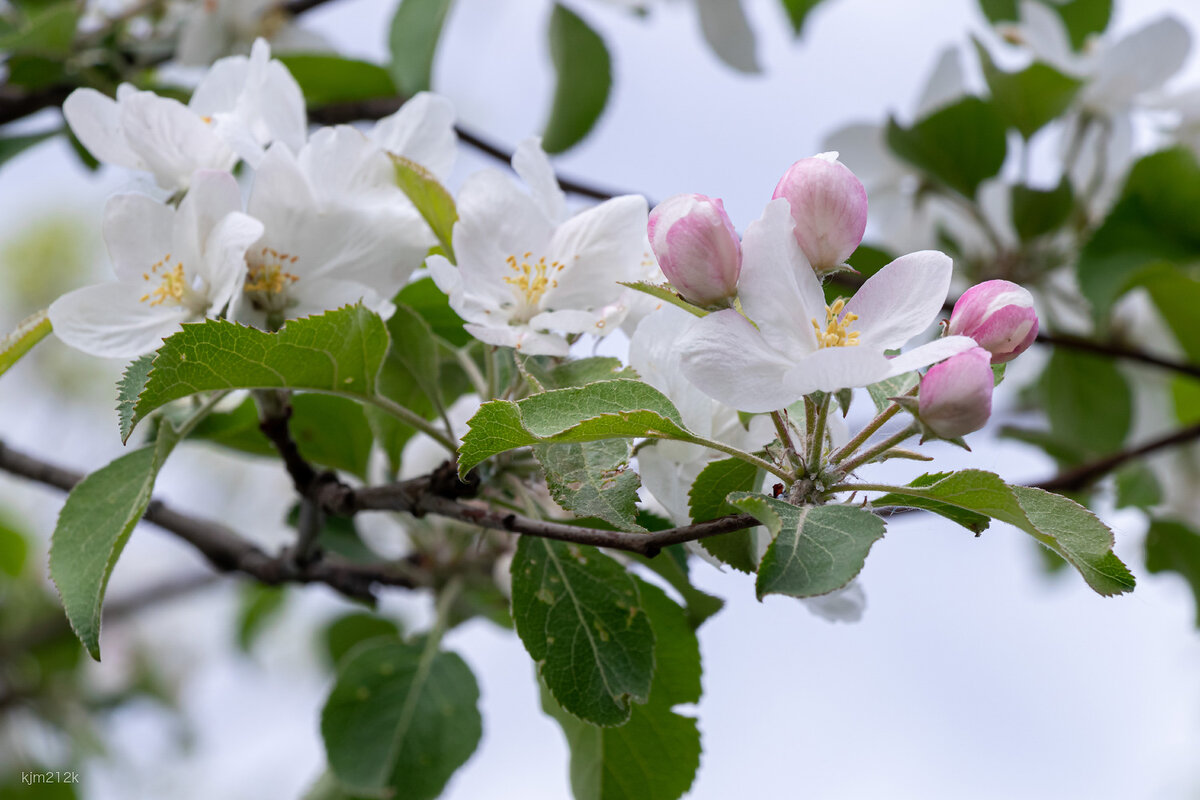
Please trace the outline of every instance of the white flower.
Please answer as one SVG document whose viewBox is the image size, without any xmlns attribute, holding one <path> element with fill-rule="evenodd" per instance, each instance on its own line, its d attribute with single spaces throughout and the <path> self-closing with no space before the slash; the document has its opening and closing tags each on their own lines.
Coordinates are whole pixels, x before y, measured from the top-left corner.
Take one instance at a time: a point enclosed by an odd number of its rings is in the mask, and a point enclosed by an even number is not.
<svg viewBox="0 0 1200 800">
<path fill-rule="evenodd" d="M 63 113 L 73 132 L 93 156 L 103 162 L 151 173 L 160 187 L 174 191 L 186 188 L 196 170 L 230 170 L 241 156 L 256 165 L 266 144 L 277 139 L 298 150 L 305 138 L 306 122 L 303 99 L 297 84 L 279 61 L 270 60 L 269 46 L 259 39 L 250 57 L 234 56 L 218 61 L 195 91 L 188 105 L 122 83 L 114 100 L 91 88 L 75 89 L 63 104 Z"/>
<path fill-rule="evenodd" d="M 684 374 L 709 396 L 743 411 L 762 412 L 783 408 L 812 392 L 863 386 L 934 363 L 976 345 L 965 336 L 942 337 L 889 360 L 884 351 L 899 348 L 932 324 L 941 308 L 950 284 L 953 263 L 944 254 L 928 250 L 903 256 L 872 275 L 847 303 L 841 300 L 827 307 L 819 282 L 801 252 L 793 234 L 791 218 L 786 201 L 779 198 L 767 205 L 762 218 L 749 226 L 743 240 L 743 268 L 738 292 L 746 317 L 731 308 L 707 315 L 691 328 L 682 343 Z"/>
<path fill-rule="evenodd" d="M 67 344 L 95 356 L 130 358 L 153 350 L 182 324 L 220 313 L 240 289 L 245 272 L 244 253 L 263 231 L 261 223 L 240 212 L 240 193 L 234 178 L 225 172 L 198 172 L 178 209 L 138 194 L 116 195 L 105 208 L 104 235 L 119 281 L 75 290 L 54 301 L 48 312 L 56 334 Z"/>
<path fill-rule="evenodd" d="M 458 267 L 439 255 L 429 258 L 430 273 L 472 335 L 488 344 L 513 347 L 527 354 L 566 355 L 569 346 L 564 334 L 592 333 L 603 336 L 619 325 L 628 310 L 624 288 L 617 281 L 637 280 L 643 268 L 648 210 L 644 197 L 622 195 L 568 218 L 564 196 L 537 139 L 521 143 L 513 159 L 514 169 L 530 188 L 528 195 L 498 171 L 486 171 L 470 177 L 460 192 L 453 241 Z"/>
<path fill-rule="evenodd" d="M 180 25 L 175 60 L 184 65 L 205 65 L 222 56 L 237 52 L 245 52 L 259 36 L 267 38 L 277 52 L 318 52 L 332 49 L 327 39 L 319 34 L 301 27 L 293 22 L 278 0 L 202 0 L 190 4 Z"/>
</svg>

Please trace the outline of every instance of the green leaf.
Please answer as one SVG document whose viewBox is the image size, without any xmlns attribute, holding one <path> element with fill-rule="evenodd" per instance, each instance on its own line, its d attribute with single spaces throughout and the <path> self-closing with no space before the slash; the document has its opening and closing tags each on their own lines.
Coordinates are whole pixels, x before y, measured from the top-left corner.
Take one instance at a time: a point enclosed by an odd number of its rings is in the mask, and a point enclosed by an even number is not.
<svg viewBox="0 0 1200 800">
<path fill-rule="evenodd" d="M 673 705 L 697 703 L 701 695 L 700 653 L 697 640 L 681 609 L 658 588 L 638 579 L 638 588 L 656 634 L 654 653 L 656 668 L 647 704 L 633 707 L 629 721 L 618 727 L 599 727 L 580 720 L 563 710 L 543 687 L 542 706 L 562 727 L 571 751 L 570 780 L 575 800 L 676 800 L 690 789 L 699 765 L 701 746 L 697 720 L 672 712 Z"/>
<path fill-rule="evenodd" d="M 1098 316 L 1105 314 L 1113 301 L 1131 286 L 1130 280 L 1147 266 L 1163 261 L 1190 265 L 1200 259 L 1200 216 L 1194 212 L 1200 205 L 1200 167 L 1194 154 L 1186 148 L 1178 147 L 1144 156 L 1131 168 L 1119 198 L 1104 221 L 1080 252 L 1076 268 L 1081 292 L 1092 304 Z"/>
<path fill-rule="evenodd" d="M 1196 599 L 1197 607 L 1196 625 L 1200 628 L 1200 536 L 1189 527 L 1179 522 L 1159 519 L 1152 521 L 1146 537 L 1146 566 L 1151 573 L 1176 572 L 1188 582 Z"/>
<path fill-rule="evenodd" d="M 685 603 L 690 626 L 695 630 L 710 617 L 720 611 L 724 604 L 724 600 L 697 589 L 691 584 L 689 565 L 689 553 L 683 545 L 670 545 L 662 550 L 657 557 L 651 558 L 634 554 L 633 558 L 661 577 L 678 592 Z M 670 523 L 665 521 L 661 528 L 650 526 L 644 515 L 639 515 L 639 522 L 652 530 L 665 529 L 670 527 Z"/>
<path fill-rule="evenodd" d="M 1200 364 L 1200 316 L 1196 313 L 1200 305 L 1200 281 L 1180 268 L 1160 263 L 1137 274 L 1130 285 L 1145 288 L 1190 361 Z"/>
<path fill-rule="evenodd" d="M 690 512 L 694 523 L 702 522 L 738 512 L 738 508 L 728 502 L 727 496 L 735 492 L 750 492 L 755 489 L 758 473 L 757 467 L 735 458 L 712 461 L 703 468 L 689 491 Z M 739 571 L 752 574 L 758 569 L 753 528 L 701 539 L 701 546 L 718 559 Z"/>
<path fill-rule="evenodd" d="M 100 660 L 99 641 L 103 600 L 110 575 L 132 531 L 147 509 L 158 472 L 179 438 L 169 423 L 160 426 L 156 442 L 124 455 L 88 476 L 72 489 L 60 513 L 50 547 L 50 575 L 58 589 L 71 628 L 95 660 Z"/>
<path fill-rule="evenodd" d="M 386 637 L 394 641 L 401 633 L 399 626 L 391 620 L 366 612 L 356 612 L 341 616 L 328 624 L 323 633 L 324 648 L 330 663 L 335 666 L 341 663 L 343 659 L 354 647 L 362 642 L 379 637 Z"/>
<path fill-rule="evenodd" d="M 795 597 L 813 597 L 829 593 L 847 585 L 861 570 L 871 546 L 884 535 L 885 525 L 882 519 L 860 507 L 843 505 L 799 506 L 759 494 L 738 493 L 730 496 L 730 501 L 746 512 L 752 514 L 769 529 L 774 538 L 763 556 L 758 572 L 756 591 L 760 601 L 766 594 L 784 594 Z"/>
<path fill-rule="evenodd" d="M 205 391 L 223 389 L 280 388 L 317 391 L 369 400 L 376 395 L 376 379 L 389 346 L 388 331 L 379 316 L 361 306 L 350 306 L 316 316 L 288 321 L 278 333 L 270 333 L 223 320 L 210 319 L 200 323 L 184 325 L 181 331 L 167 338 L 154 360 L 147 382 L 136 402 L 130 424 L 130 429 L 151 412 L 174 400 Z"/>
<path fill-rule="evenodd" d="M 1008 126 L 1014 128 L 1027 140 L 1036 132 L 1065 112 L 1082 84 L 1079 80 L 1067 76 L 1047 64 L 1036 62 L 1018 72 L 1006 72 L 998 68 L 983 45 L 976 39 L 975 45 L 992 98 L 994 106 Z"/>
<path fill-rule="evenodd" d="M 482 735 L 482 721 L 478 710 L 479 690 L 472 672 L 458 655 L 442 651 L 428 640 L 405 643 L 397 639 L 375 638 L 360 643 L 343 659 L 332 691 L 321 715 L 321 729 L 330 768 L 344 787 L 356 793 L 396 796 L 417 800 L 430 800 L 439 796 L 452 775 L 474 752 Z"/>
<path fill-rule="evenodd" d="M 1171 380 L 1170 390 L 1176 419 L 1185 425 L 1200 423 L 1200 380 L 1183 376 L 1177 376 Z"/>
<path fill-rule="evenodd" d="M 0 166 L 26 150 L 58 134 L 58 129 L 42 133 L 4 137 L 0 137 Z"/>
<path fill-rule="evenodd" d="M 702 317 L 708 314 L 707 310 L 694 305 L 684 299 L 668 284 L 657 284 L 647 281 L 638 281 L 628 282 L 618 281 L 619 284 L 678 307 L 698 317 Z"/>
<path fill-rule="evenodd" d="M 307 461 L 332 469 L 347 472 L 365 479 L 373 436 L 362 407 L 350 400 L 330 395 L 312 394 L 298 394 L 291 397 L 292 415 L 289 420 L 289 430 L 301 453 Z M 191 439 L 206 441 L 249 454 L 278 458 L 278 452 L 259 427 L 259 414 L 253 399 L 249 398 L 230 411 L 210 414 L 197 425 L 190 434 Z"/>
<path fill-rule="evenodd" d="M 19 323 L 13 331 L 0 340 L 0 375 L 2 375 L 51 332 L 52 327 L 45 310 L 37 312 Z"/>
<path fill-rule="evenodd" d="M 438 240 L 447 257 L 454 263 L 455 259 L 452 241 L 453 228 L 458 218 L 455 203 L 451 194 L 428 169 L 417 163 L 398 155 L 389 153 L 393 164 L 396 183 L 418 210 Z"/>
<path fill-rule="evenodd" d="M 915 372 L 909 372 L 870 385 L 866 387 L 878 412 L 884 411 L 892 404 L 890 398 L 904 396 L 919 384 L 919 375 Z"/>
<path fill-rule="evenodd" d="M 341 103 L 348 103 L 382 97 L 394 97 L 397 93 L 397 88 L 388 70 L 376 64 L 364 61 L 325 54 L 291 54 L 276 56 L 291 73 L 300 86 L 307 104 L 310 108 Z"/>
<path fill-rule="evenodd" d="M 678 411 L 662 393 L 646 384 L 629 380 L 595 382 L 586 386 L 538 393 L 517 402 L 499 400 L 485 403 L 469 422 L 470 429 L 464 437 L 459 456 L 459 472 L 464 476 L 475 466 L 490 456 L 512 449 L 537 444 L 581 442 L 617 438 L 650 437 L 694 441 L 695 437 L 684 428 Z"/>
<path fill-rule="evenodd" d="M 530 357 L 523 362 L 523 369 L 545 390 L 551 390 L 582 386 L 600 381 L 622 379 L 637 379 L 637 373 L 632 369 L 623 365 L 619 359 L 611 357 L 593 357 L 568 361 L 556 365 L 549 357 Z"/>
<path fill-rule="evenodd" d="M 64 59 L 72 53 L 72 46 L 81 10 L 80 5 L 72 0 L 64 0 L 51 4 L 47 4 L 45 8 L 30 14 L 26 22 L 17 29 L 0 37 L 0 51 L 60 58 Z"/>
<path fill-rule="evenodd" d="M 1102 456 L 1119 450 L 1131 430 L 1133 415 L 1133 400 L 1131 388 L 1111 358 L 1056 347 L 1041 378 L 1041 386 L 1052 435 L 1086 456 Z"/>
<path fill-rule="evenodd" d="M 0 517 L 0 572 L 14 578 L 19 577 L 25 568 L 28 552 L 28 542 L 23 534 L 7 523 L 6 519 Z"/>
<path fill-rule="evenodd" d="M 888 146 L 898 157 L 954 190 L 969 198 L 974 197 L 980 183 L 998 173 L 1004 162 L 1007 150 L 1004 122 L 993 105 L 977 97 L 966 97 L 933 113 L 910 128 L 903 128 L 893 119 L 889 120 L 886 134 Z"/>
<path fill-rule="evenodd" d="M 516 630 L 555 700 L 571 714 L 599 726 L 621 725 L 630 719 L 632 703 L 644 703 L 648 699 L 654 667 L 655 636 L 642 603 L 635 580 L 622 565 L 594 548 L 526 536 L 520 538 L 512 564 L 512 613 Z"/>
<path fill-rule="evenodd" d="M 390 389 L 396 388 L 398 382 L 415 384 L 428 399 L 434 408 L 443 408 L 440 381 L 440 358 L 431 328 L 418 313 L 404 305 L 397 305 L 395 312 L 386 324 L 390 340 L 399 344 L 389 350 L 379 377 L 380 392 L 385 396 L 391 396 Z"/>
<path fill-rule="evenodd" d="M 628 439 L 612 439 L 602 441 L 540 445 L 533 450 L 544 470 L 548 488 L 556 502 L 564 508 L 582 517 L 597 517 L 625 531 L 646 532 L 637 522 L 637 493 L 641 483 L 638 474 L 629 468 L 631 445 Z"/>
<path fill-rule="evenodd" d="M 923 497 L 904 497 L 894 494 L 886 494 L 872 501 L 871 506 L 877 509 L 892 506 L 917 508 L 940 515 L 966 528 L 977 536 L 989 527 L 990 519 L 986 515 Z M 926 486 L 936 483 L 952 473 L 947 472 L 922 475 L 908 485 L 915 487 Z"/>
<path fill-rule="evenodd" d="M 585 137 L 598 120 L 606 105 L 612 82 L 610 57 L 603 39 L 581 18 L 561 3 L 556 3 L 549 24 L 550 51 L 557 79 L 550 116 L 543 134 L 543 147 L 547 153 L 560 153 L 572 147 Z"/>
<path fill-rule="evenodd" d="M 1069 181 L 1065 179 L 1053 190 L 1039 190 L 1020 185 L 1013 185 L 1011 191 L 1011 209 L 1013 226 L 1022 241 L 1029 242 L 1043 235 L 1059 230 L 1066 224 L 1074 207 L 1074 196 Z"/>
<path fill-rule="evenodd" d="M 448 297 L 439 290 L 431 278 L 426 277 L 408 284 L 396 295 L 395 303 L 406 305 L 422 317 L 429 325 L 434 334 L 456 347 L 462 347 L 475 340 L 463 329 L 464 322 L 449 305 Z"/>
<path fill-rule="evenodd" d="M 433 64 L 436 49 L 452 0 L 402 0 L 397 6 L 390 26 L 389 47 L 392 59 L 389 67 L 392 77 L 402 93 L 409 95 L 430 89 Z"/>
<path fill-rule="evenodd" d="M 156 355 L 151 353 L 140 356 L 131 362 L 126 368 L 117 384 L 118 394 L 117 406 L 119 430 L 122 441 L 127 443 L 134 425 L 134 410 L 139 396 L 144 389 Z"/>
<path fill-rule="evenodd" d="M 1115 504 L 1117 508 L 1149 508 L 1160 503 L 1163 499 L 1160 485 L 1152 470 L 1144 462 L 1133 462 L 1115 473 L 1115 487 L 1116 491 Z"/>
<path fill-rule="evenodd" d="M 1112 0 L 1037 0 L 1058 14 L 1063 21 L 1073 48 L 1082 51 L 1090 35 L 1104 33 L 1110 21 L 1113 8 Z M 1019 19 L 1018 0 L 979 0 L 979 4 L 985 16 L 991 23 L 1014 22 Z"/>
<path fill-rule="evenodd" d="M 1087 509 L 1067 498 L 1031 487 L 1010 486 L 994 473 L 977 470 L 965 470 L 921 479 L 906 487 L 886 487 L 893 495 L 937 501 L 982 514 L 1017 527 L 1064 558 L 1078 570 L 1090 586 L 1101 595 L 1109 596 L 1131 591 L 1136 583 L 1123 563 L 1112 553 L 1113 533 Z"/>
<path fill-rule="evenodd" d="M 979 6 L 985 17 L 993 24 L 1004 22 L 1015 22 L 1019 17 L 1018 4 L 1017 0 L 979 0 Z"/>
<path fill-rule="evenodd" d="M 276 619 L 283 610 L 286 599 L 286 587 L 251 583 L 243 586 L 240 597 L 237 624 L 237 647 L 243 652 L 249 652 L 255 641 L 272 620 Z"/>
<path fill-rule="evenodd" d="M 802 33 L 804 25 L 809 14 L 816 6 L 820 4 L 821 0 L 780 0 L 790 22 L 794 35 L 798 36 Z"/>
</svg>

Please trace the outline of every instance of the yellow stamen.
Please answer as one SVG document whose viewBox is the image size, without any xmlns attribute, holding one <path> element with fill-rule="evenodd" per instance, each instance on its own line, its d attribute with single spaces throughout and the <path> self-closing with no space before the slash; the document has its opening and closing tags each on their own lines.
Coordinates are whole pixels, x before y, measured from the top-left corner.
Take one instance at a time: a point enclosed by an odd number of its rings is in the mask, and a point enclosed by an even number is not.
<svg viewBox="0 0 1200 800">
<path fill-rule="evenodd" d="M 269 295 L 280 295 L 287 286 L 298 281 L 299 277 L 282 269 L 284 264 L 294 264 L 299 258 L 264 247 L 260 253 L 262 259 L 250 264 L 244 284 L 244 291 L 248 293 L 261 293 Z"/>
<path fill-rule="evenodd" d="M 826 307 L 826 316 L 824 328 L 815 318 L 811 320 L 816 336 L 819 348 L 856 346 L 860 344 L 860 333 L 849 331 L 850 324 L 858 319 L 858 315 L 851 313 L 842 314 L 846 303 L 844 298 L 838 298 L 833 304 Z"/>
<path fill-rule="evenodd" d="M 537 262 L 532 262 L 532 252 L 526 252 L 519 263 L 516 256 L 509 256 L 506 260 L 507 265 L 516 275 L 504 277 L 505 282 L 515 287 L 518 299 L 527 308 L 535 308 L 547 290 L 558 287 L 557 280 L 549 277 L 547 273 L 561 271 L 564 265 L 556 261 L 547 264 L 545 257 L 539 258 Z"/>
<path fill-rule="evenodd" d="M 149 306 L 158 306 L 167 303 L 174 305 L 181 304 L 188 289 L 184 273 L 183 263 L 177 263 L 173 269 L 165 272 L 159 276 L 156 271 L 162 262 L 152 269 L 156 278 L 161 277 L 160 285 L 140 298 L 139 302 L 149 302 Z M 143 277 L 149 283 L 150 275 L 144 273 Z"/>
</svg>

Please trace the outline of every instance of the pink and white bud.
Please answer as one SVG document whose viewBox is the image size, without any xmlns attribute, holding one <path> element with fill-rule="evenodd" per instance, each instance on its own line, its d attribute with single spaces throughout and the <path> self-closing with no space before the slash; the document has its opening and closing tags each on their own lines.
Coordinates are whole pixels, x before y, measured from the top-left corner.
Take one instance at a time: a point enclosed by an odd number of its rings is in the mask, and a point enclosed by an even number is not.
<svg viewBox="0 0 1200 800">
<path fill-rule="evenodd" d="M 815 271 L 820 275 L 840 269 L 862 241 L 867 221 L 868 203 L 866 190 L 851 170 L 837 160 L 837 152 L 828 152 L 798 161 L 787 170 L 776 187 L 772 198 L 787 198 L 795 224 L 795 235 L 802 250 Z"/>
<path fill-rule="evenodd" d="M 949 335 L 964 335 L 972 338 L 983 348 L 992 354 L 992 363 L 998 364 L 1010 361 L 1028 348 L 1036 338 L 1039 325 L 1031 293 L 1015 283 L 1002 280 L 990 280 L 972 287 L 965 292 L 954 305 L 948 328 Z"/>
<path fill-rule="evenodd" d="M 675 289 L 688 301 L 699 306 L 721 305 L 736 295 L 741 265 L 741 243 L 720 199 L 712 199 L 700 194 L 679 194 L 669 198 L 654 208 L 649 215 L 648 237 L 661 269 Z"/>
<path fill-rule="evenodd" d="M 981 347 L 974 347 L 931 367 L 921 379 L 918 398 L 918 411 L 921 421 L 940 438 L 953 439 L 981 429 L 990 417 L 994 378 L 991 366 L 991 355 Z"/>
</svg>

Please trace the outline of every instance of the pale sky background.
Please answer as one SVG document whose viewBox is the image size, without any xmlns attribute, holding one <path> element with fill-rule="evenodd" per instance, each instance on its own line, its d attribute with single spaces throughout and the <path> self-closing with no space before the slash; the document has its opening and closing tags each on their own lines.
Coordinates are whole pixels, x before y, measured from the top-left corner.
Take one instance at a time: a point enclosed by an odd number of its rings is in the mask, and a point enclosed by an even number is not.
<svg viewBox="0 0 1200 800">
<path fill-rule="evenodd" d="M 1028 536 L 997 523 L 979 539 L 938 518 L 918 514 L 892 522 L 861 573 L 869 604 L 861 624 L 829 624 L 780 596 L 758 604 L 748 577 L 695 564 L 696 583 L 727 600 L 727 608 L 700 629 L 705 695 L 698 707 L 705 753 L 690 798 L 771 797 L 852 798 L 1200 798 L 1200 644 L 1191 594 L 1178 576 L 1147 576 L 1140 551 L 1145 526 L 1138 514 L 1108 514 L 1119 552 L 1140 580 L 1134 595 L 1099 599 L 1074 572 L 1046 577 Z M 666 3 L 645 21 L 597 2 L 573 2 L 611 41 L 617 82 L 609 109 L 589 141 L 558 162 L 563 174 L 657 197 L 689 190 L 722 197 L 739 229 L 757 217 L 786 166 L 817 151 L 825 134 L 842 124 L 909 109 L 939 50 L 984 28 L 974 0 L 831 0 L 813 14 L 803 40 L 792 42 L 776 0 L 748 0 L 766 74 L 740 77 L 719 64 L 701 41 L 689 3 Z M 325 589 L 296 589 L 285 620 L 267 633 L 250 658 L 231 653 L 236 581 L 225 580 L 215 589 L 104 631 L 105 661 L 91 672 L 98 686 L 115 680 L 133 641 L 148 641 L 177 677 L 191 739 L 148 702 L 105 718 L 113 758 L 89 764 L 83 775 L 88 800 L 297 798 L 323 768 L 317 718 L 330 684 L 315 662 L 315 622 L 351 608 Z M 509 146 L 541 129 L 551 86 L 543 29 L 551 4 L 540 0 L 458 0 L 440 50 L 434 85 L 454 101 L 463 124 Z M 481 685 L 485 735 L 480 748 L 452 781 L 445 797 L 534 800 L 568 797 L 566 747 L 558 725 L 540 712 L 532 664 L 515 635 L 477 621 L 450 633 L 445 644 L 466 658 Z M 120 454 L 107 382 L 99 382 L 92 405 L 73 402 L 65 414 L 49 383 L 24 364 L 5 377 L 0 399 L 0 438 L 87 470 Z M 238 528 L 272 547 L 288 540 L 277 522 L 291 492 L 283 470 L 270 462 L 243 462 L 187 445 L 167 464 L 160 494 L 197 513 L 246 507 Z M 79 211 L 96 232 L 104 197 L 135 182 L 119 169 L 84 175 L 60 143 L 39 148 L 0 171 L 0 240 L 55 207 Z M 109 586 L 112 599 L 169 574 L 191 574 L 204 566 L 189 548 L 148 525 L 133 536 Z M 382 61 L 391 1 L 342 0 L 304 18 L 349 54 Z M 990 439 L 986 432 L 970 437 L 975 454 L 937 450 L 939 465 L 993 468 L 1015 483 L 1047 477 L 1054 465 L 1031 449 Z M 1117 31 L 1126 33 L 1170 9 L 1200 31 L 1200 2 L 1118 1 Z M 47 536 L 62 497 L 0 476 L 0 488 Z M 383 606 L 418 627 L 429 617 L 427 603 L 393 591 Z M 464 147 L 456 179 L 491 163 Z M 1200 61 L 1194 48 L 1180 86 L 1200 84 Z M 1011 403 L 1012 381 L 998 389 L 999 414 Z M 888 472 L 894 478 L 924 471 L 916 464 Z"/>
</svg>

